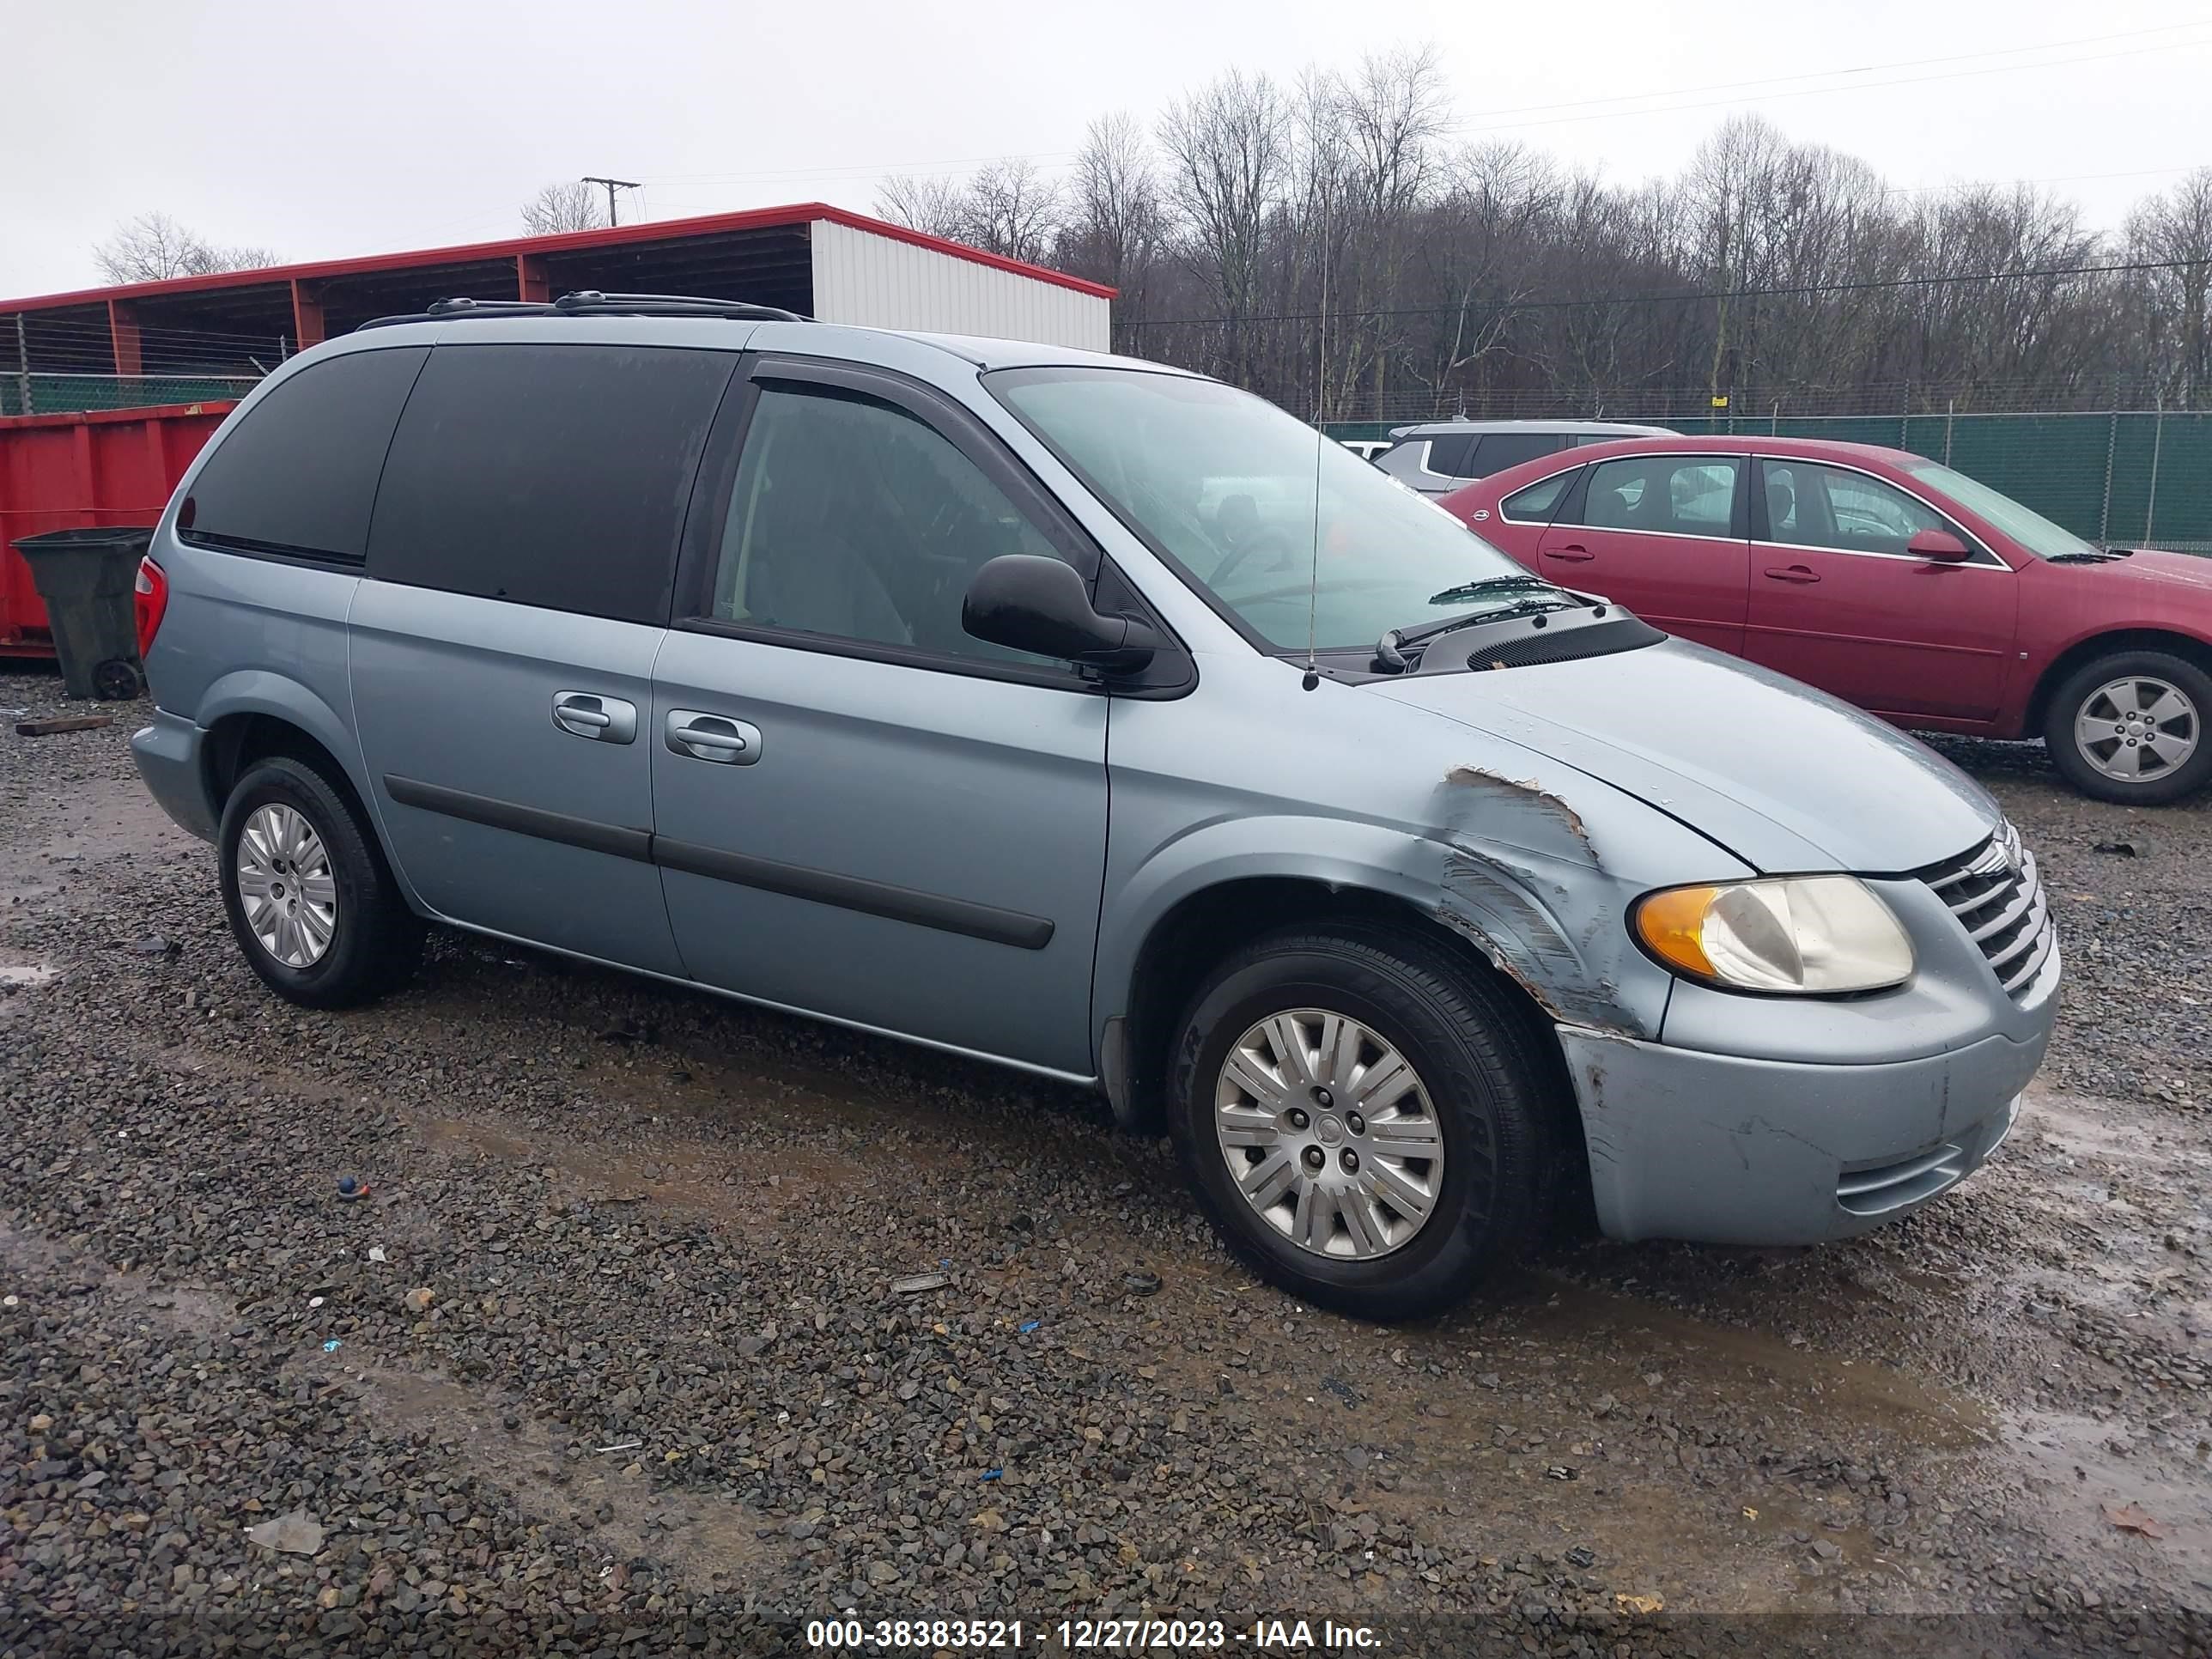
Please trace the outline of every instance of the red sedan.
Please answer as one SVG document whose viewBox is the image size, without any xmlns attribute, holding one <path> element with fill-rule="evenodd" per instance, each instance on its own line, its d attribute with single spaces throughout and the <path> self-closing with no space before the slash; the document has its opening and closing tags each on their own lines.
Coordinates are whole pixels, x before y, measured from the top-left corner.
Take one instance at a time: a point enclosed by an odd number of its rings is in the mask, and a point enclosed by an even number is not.
<svg viewBox="0 0 2212 1659">
<path fill-rule="evenodd" d="M 1660 628 L 1790 675 L 1903 726 L 2012 738 L 2044 738 L 2060 771 L 2087 794 L 2140 805 L 2172 801 L 2203 786 L 2212 771 L 2212 560 L 2150 550 L 2100 550 L 1976 480 L 1913 454 L 1871 446 L 1778 437 L 1686 436 L 1627 440 L 1577 449 L 1509 469 L 1443 498 L 1440 504 L 1520 562 L 1558 584 L 1614 599 Z"/>
</svg>

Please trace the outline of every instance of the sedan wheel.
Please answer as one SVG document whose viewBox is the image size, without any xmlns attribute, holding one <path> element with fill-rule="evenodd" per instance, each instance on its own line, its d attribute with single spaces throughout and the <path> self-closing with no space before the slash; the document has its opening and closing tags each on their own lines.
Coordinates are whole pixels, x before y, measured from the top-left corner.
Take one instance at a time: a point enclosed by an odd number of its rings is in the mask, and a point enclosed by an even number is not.
<svg viewBox="0 0 2212 1659">
<path fill-rule="evenodd" d="M 2087 762 L 2102 775 L 2124 783 L 2152 781 L 2183 768 L 2197 749 L 2201 728 L 2200 711 L 2179 686 L 2154 677 L 2130 675 L 2101 685 L 2081 705 L 2075 720 L 2075 742 Z"/>
<path fill-rule="evenodd" d="M 2099 799 L 2138 805 L 2161 805 L 2181 799 L 2212 780 L 2212 744 L 2203 729 L 2204 717 L 2212 711 L 2212 678 L 2199 663 L 2172 652 L 2130 648 L 2086 662 L 2053 689 L 2046 704 L 2043 736 L 2055 765 L 2077 789 Z"/>
</svg>

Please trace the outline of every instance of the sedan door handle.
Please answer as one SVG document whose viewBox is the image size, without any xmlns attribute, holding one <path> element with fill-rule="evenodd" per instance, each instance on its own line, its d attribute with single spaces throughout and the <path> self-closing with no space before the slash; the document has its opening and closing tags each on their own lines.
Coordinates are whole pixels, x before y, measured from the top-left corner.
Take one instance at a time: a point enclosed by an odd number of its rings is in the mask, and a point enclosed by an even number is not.
<svg viewBox="0 0 2212 1659">
<path fill-rule="evenodd" d="M 635 705 L 623 700 L 577 690 L 557 691 L 552 699 L 551 715 L 555 725 L 569 734 L 591 740 L 622 744 L 633 742 L 638 727 Z"/>
<path fill-rule="evenodd" d="M 1798 584 L 1814 584 L 1821 581 L 1821 577 L 1806 566 L 1801 564 L 1783 568 L 1767 568 L 1764 573 L 1768 579 Z"/>
<path fill-rule="evenodd" d="M 1544 550 L 1542 556 L 1564 562 L 1577 562 L 1593 561 L 1595 556 L 1581 544 L 1568 544 L 1559 549 Z"/>
<path fill-rule="evenodd" d="M 718 764 L 748 765 L 758 761 L 763 744 L 759 730 L 748 722 L 696 711 L 677 709 L 670 711 L 665 726 L 665 744 L 672 753 Z"/>
</svg>

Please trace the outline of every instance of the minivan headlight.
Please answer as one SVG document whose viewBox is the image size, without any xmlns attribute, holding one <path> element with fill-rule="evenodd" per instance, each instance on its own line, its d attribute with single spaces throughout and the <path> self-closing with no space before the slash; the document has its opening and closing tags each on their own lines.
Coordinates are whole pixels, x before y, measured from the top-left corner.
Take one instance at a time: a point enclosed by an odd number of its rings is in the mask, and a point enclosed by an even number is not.
<svg viewBox="0 0 2212 1659">
<path fill-rule="evenodd" d="M 1910 940 L 1891 911 L 1865 884 L 1848 875 L 1825 875 L 1689 886 L 1656 891 L 1638 901 L 1632 915 L 1636 932 L 1646 949 L 1678 973 L 1723 988 L 1760 992 L 1820 994 L 1869 991 L 1899 984 L 1911 975 L 1914 960 Z"/>
</svg>

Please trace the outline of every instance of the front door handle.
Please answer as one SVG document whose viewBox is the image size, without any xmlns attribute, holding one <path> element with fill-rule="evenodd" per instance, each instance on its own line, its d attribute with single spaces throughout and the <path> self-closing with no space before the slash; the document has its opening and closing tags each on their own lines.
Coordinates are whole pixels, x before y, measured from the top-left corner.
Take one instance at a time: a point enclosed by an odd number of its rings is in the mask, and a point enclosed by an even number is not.
<svg viewBox="0 0 2212 1659">
<path fill-rule="evenodd" d="M 673 709 L 667 714 L 664 737 L 668 749 L 678 755 L 719 764 L 746 765 L 757 763 L 762 751 L 762 737 L 757 728 L 747 722 L 699 711 Z"/>
<path fill-rule="evenodd" d="M 1563 562 L 1577 562 L 1591 561 L 1596 556 L 1581 544 L 1568 544 L 1555 550 L 1546 550 L 1542 556 Z"/>
<path fill-rule="evenodd" d="M 1822 577 L 1806 566 L 1799 564 L 1784 568 L 1767 568 L 1764 573 L 1768 579 L 1797 584 L 1814 584 L 1820 581 Z"/>
<path fill-rule="evenodd" d="M 623 700 L 581 691 L 566 690 L 556 692 L 552 700 L 551 716 L 557 727 L 572 735 L 591 740 L 622 744 L 633 742 L 638 727 L 635 705 Z"/>
</svg>

